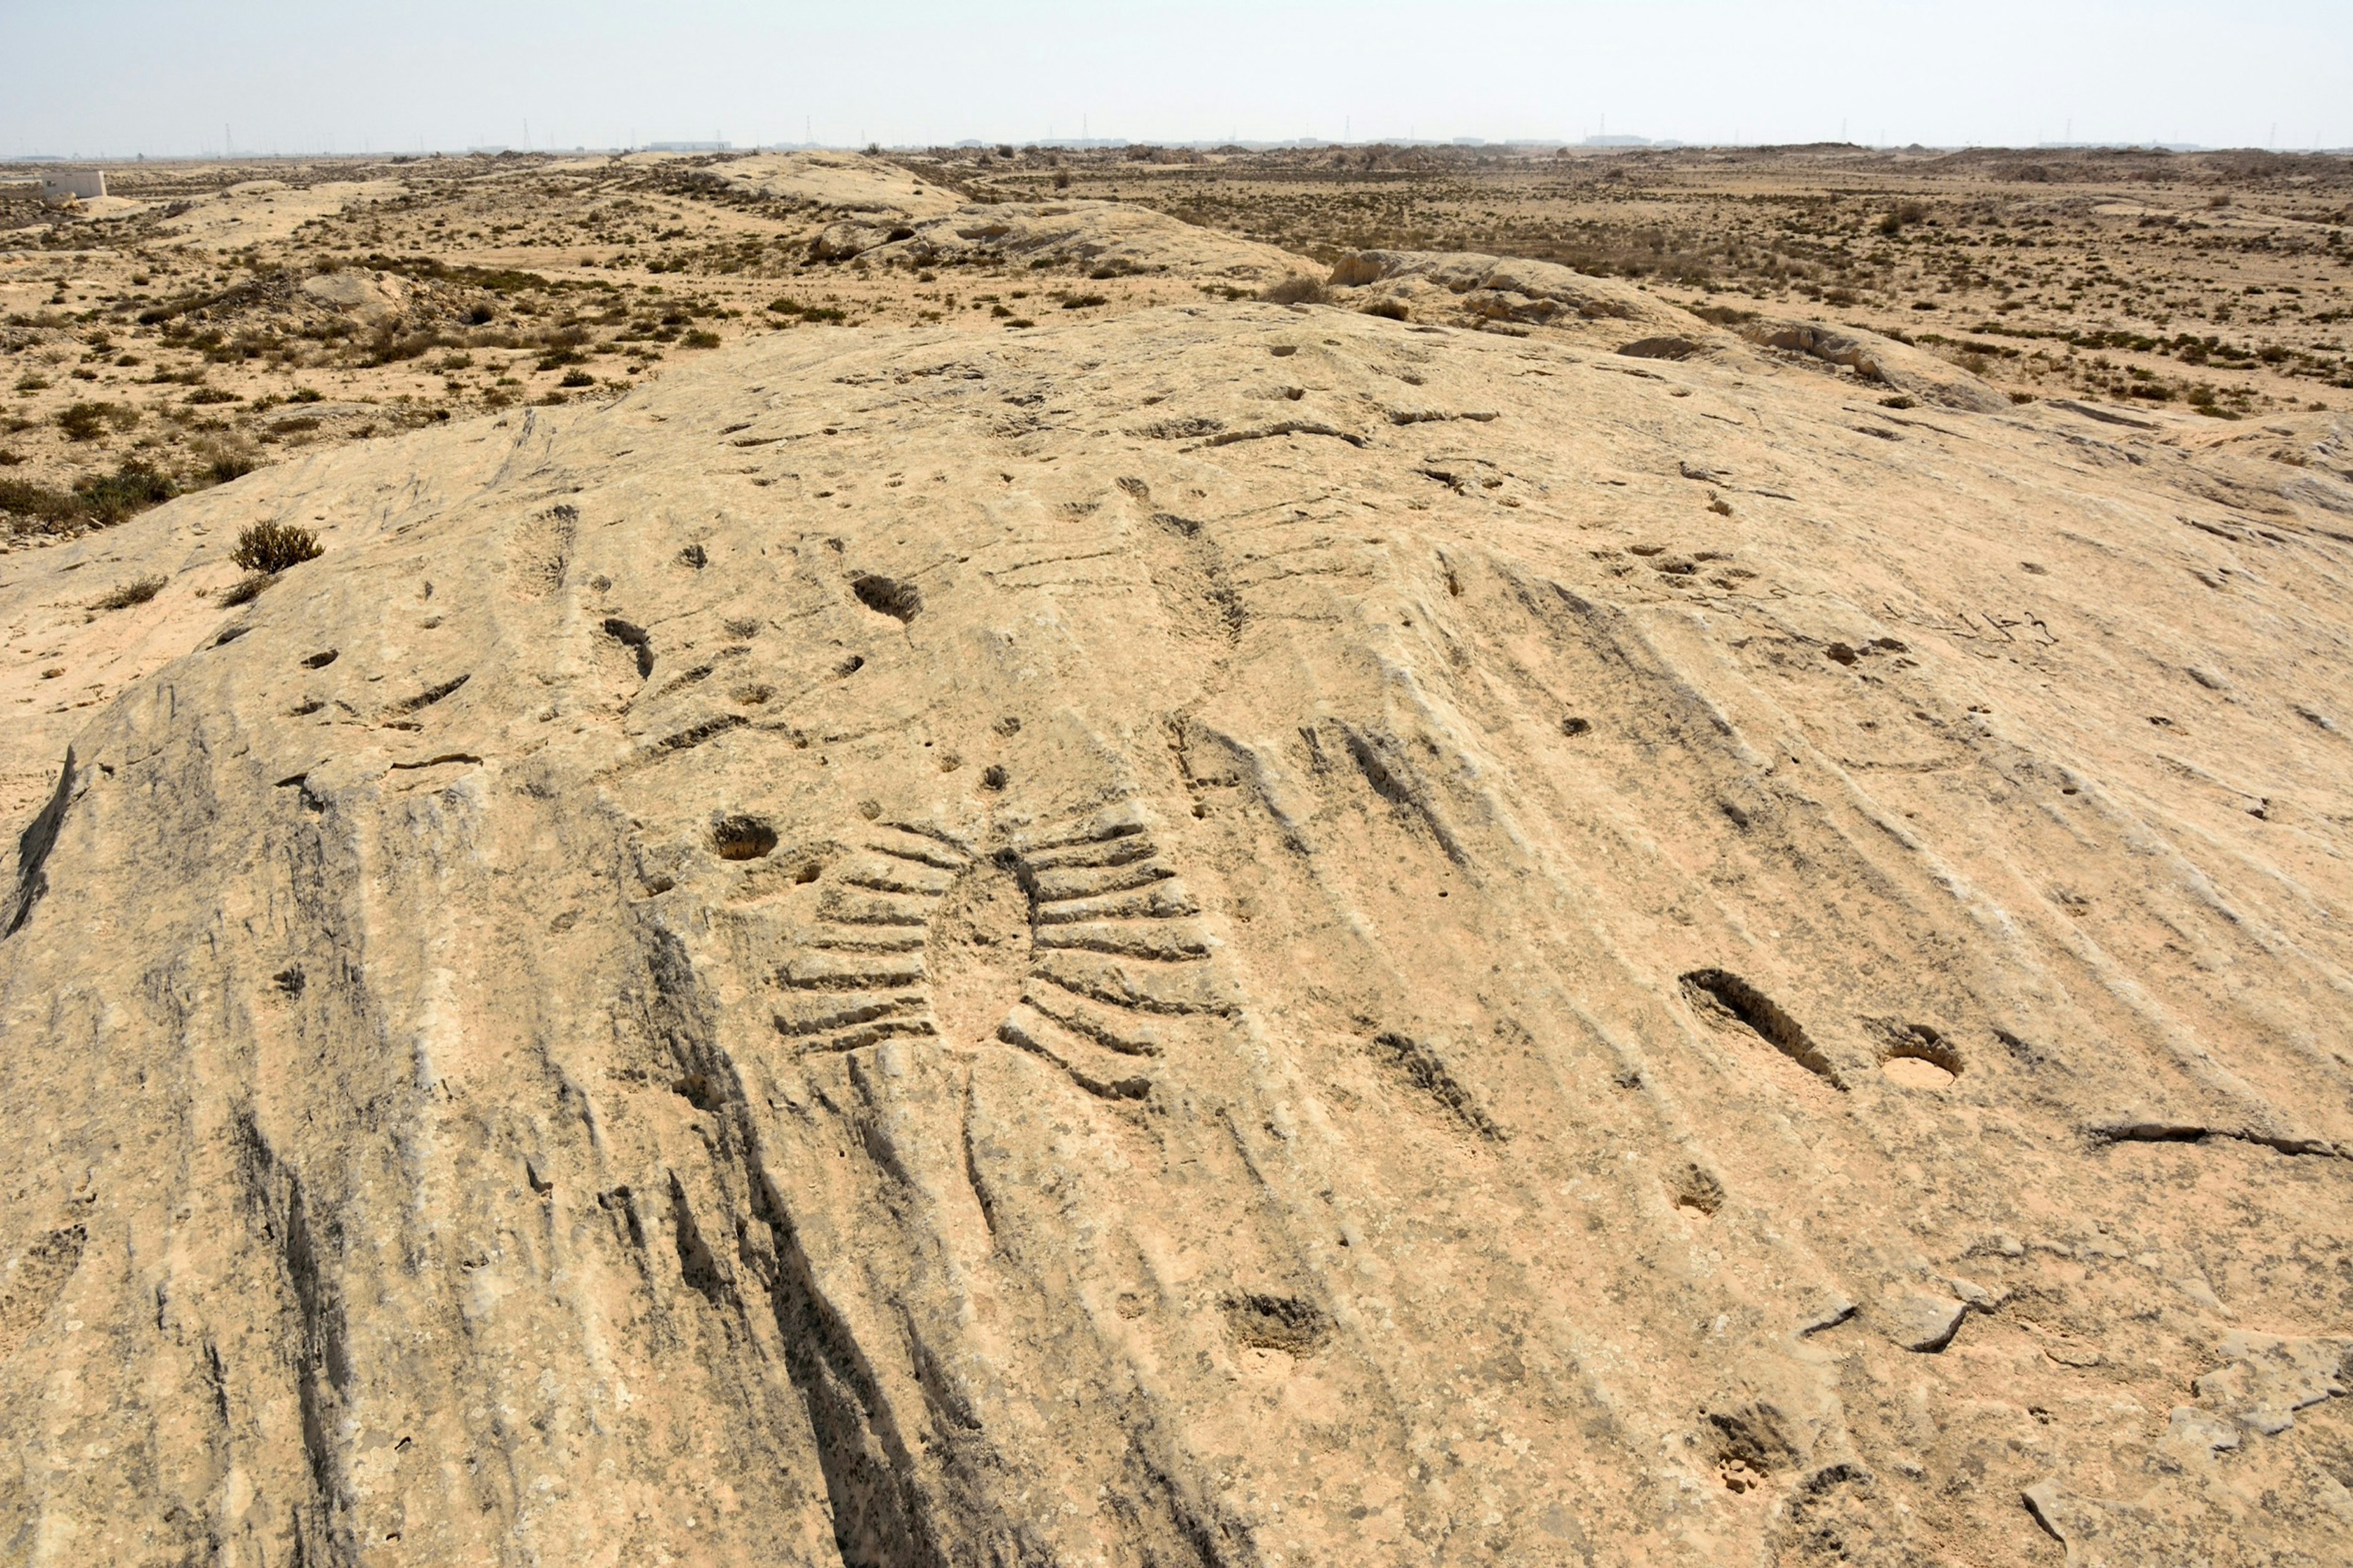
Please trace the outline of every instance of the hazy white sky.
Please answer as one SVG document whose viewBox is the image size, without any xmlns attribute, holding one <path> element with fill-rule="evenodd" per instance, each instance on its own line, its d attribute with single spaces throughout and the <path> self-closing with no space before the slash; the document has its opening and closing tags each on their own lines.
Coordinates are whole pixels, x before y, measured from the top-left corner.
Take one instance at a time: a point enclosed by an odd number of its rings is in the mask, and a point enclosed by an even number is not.
<svg viewBox="0 0 2353 1568">
<path fill-rule="evenodd" d="M 2021 143 L 2073 138 L 2292 147 L 2353 145 L 2353 0 L 1749 0 L 1398 3 L 1384 0 L 1192 0 L 1188 4 L 994 0 L 868 5 L 753 4 L 746 0 L 441 0 L 363 5 L 345 0 L 0 0 L 0 153 L 185 153 L 221 148 L 225 127 L 239 151 L 392 150 L 505 143 L 556 147 L 723 138 L 741 145 L 815 138 L 834 144 L 1109 136 L 1145 140 L 1425 137 L 1579 138 L 1600 130 L 1687 140 Z"/>
</svg>

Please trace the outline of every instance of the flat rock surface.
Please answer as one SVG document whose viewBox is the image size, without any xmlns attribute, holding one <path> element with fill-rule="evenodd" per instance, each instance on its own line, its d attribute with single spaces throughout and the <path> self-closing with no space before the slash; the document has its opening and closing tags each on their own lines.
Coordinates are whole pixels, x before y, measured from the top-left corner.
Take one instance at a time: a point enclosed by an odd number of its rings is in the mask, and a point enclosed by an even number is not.
<svg viewBox="0 0 2353 1568">
<path fill-rule="evenodd" d="M 2348 533 L 2303 490 L 2346 439 L 2327 415 L 2244 429 L 1877 402 L 1662 305 L 1530 338 L 1312 307 L 1207 303 L 984 339 L 941 330 L 785 333 L 716 353 L 607 407 L 520 409 L 300 458 L 5 565 L 0 620 L 56 660 L 0 674 L 13 787 L 0 858 L 0 1539 L 38 1563 L 1589 1563 L 2134 1562 L 2189 1541 L 2210 1563 L 2343 1562 L 2353 1550 L 2343 1367 L 2348 1299 Z M 238 531 L 262 520 L 314 527 L 325 552 L 224 609 Z M 1544 279 L 1445 259 L 1399 275 L 1540 300 Z M 1617 330 L 1709 346 L 1686 359 L 1619 356 Z M 89 606 L 144 574 L 167 581 L 128 609 Z"/>
</svg>

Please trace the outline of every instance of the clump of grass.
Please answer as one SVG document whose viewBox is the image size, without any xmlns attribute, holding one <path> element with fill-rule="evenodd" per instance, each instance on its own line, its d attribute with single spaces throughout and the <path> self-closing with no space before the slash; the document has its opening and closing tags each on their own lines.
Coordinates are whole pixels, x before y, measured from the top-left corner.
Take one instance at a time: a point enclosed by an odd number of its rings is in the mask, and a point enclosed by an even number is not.
<svg viewBox="0 0 2353 1568">
<path fill-rule="evenodd" d="M 164 575 L 150 575 L 134 579 L 121 584 L 90 603 L 89 607 L 93 610 L 110 611 L 126 608 L 152 601 L 167 584 L 169 580 Z"/>
<path fill-rule="evenodd" d="M 1282 305 L 1324 302 L 1328 297 L 1326 288 L 1321 280 L 1307 276 L 1293 275 L 1279 281 L 1261 291 L 1259 297 L 1261 300 Z"/>
<path fill-rule="evenodd" d="M 1893 237 L 1900 234 L 1905 227 L 1924 222 L 1927 216 L 1926 207 L 1915 200 L 1903 203 L 1882 217 L 1876 229 L 1881 235 Z"/>
<path fill-rule="evenodd" d="M 254 460 L 243 453 L 224 449 L 213 453 L 206 466 L 203 473 L 210 482 L 217 484 L 228 483 L 253 471 L 256 466 Z"/>
<path fill-rule="evenodd" d="M 256 524 L 244 530 L 231 556 L 232 563 L 250 572 L 273 575 L 294 565 L 315 558 L 322 552 L 314 532 L 304 526 L 272 521 Z"/>
<path fill-rule="evenodd" d="M 784 315 L 797 315 L 808 322 L 828 321 L 838 322 L 845 320 L 845 313 L 838 308 L 803 304 L 787 297 L 771 301 L 765 308 L 770 311 Z"/>
<path fill-rule="evenodd" d="M 100 402 L 76 402 L 55 416 L 57 425 L 70 441 L 88 442 L 100 439 L 110 426 L 117 431 L 126 431 L 138 422 L 140 416 L 137 410 L 121 405 Z"/>
<path fill-rule="evenodd" d="M 0 479 L 0 515 L 13 533 L 68 534 L 118 523 L 176 493 L 171 479 L 135 458 L 122 463 L 114 474 L 85 477 L 69 491 L 26 481 Z"/>
<path fill-rule="evenodd" d="M 227 607 L 246 604 L 255 598 L 275 580 L 269 572 L 252 572 L 223 592 L 219 602 Z"/>
<path fill-rule="evenodd" d="M 80 512 L 98 525 L 112 525 L 171 498 L 176 491 L 171 479 L 148 465 L 134 459 L 122 463 L 114 474 L 84 479 L 76 484 L 74 493 Z"/>
</svg>

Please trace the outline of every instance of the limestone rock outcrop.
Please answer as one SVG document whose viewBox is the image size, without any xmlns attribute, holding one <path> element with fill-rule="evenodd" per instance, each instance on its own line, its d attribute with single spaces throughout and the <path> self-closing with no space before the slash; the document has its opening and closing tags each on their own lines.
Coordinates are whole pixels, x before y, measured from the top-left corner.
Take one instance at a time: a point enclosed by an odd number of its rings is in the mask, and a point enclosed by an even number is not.
<svg viewBox="0 0 2353 1568">
<path fill-rule="evenodd" d="M 47 1563 L 1661 1563 L 2047 1561 L 2165 1539 L 2215 1563 L 2344 1560 L 2348 1250 L 2348 548 L 2340 520 L 2293 489 L 2341 430 L 2306 416 L 2263 435 L 2106 426 L 2062 409 L 1887 411 L 1829 373 L 1736 355 L 1630 360 L 1568 337 L 1456 331 L 1335 310 L 1215 303 L 997 338 L 940 332 L 780 333 L 596 408 L 528 409 L 291 462 L 11 565 L 0 608 L 19 636 L 125 660 L 121 682 L 84 710 L 35 683 L 5 719 L 41 781 L 12 799 L 1 953 L 0 1533 L 9 1561 Z M 232 610 L 210 601 L 239 528 L 267 519 L 316 527 L 326 550 Z M 1585 311 L 1518 263 L 1412 275 Z M 1606 332 L 1711 341 L 1706 324 L 1636 298 Z M 83 620 L 88 595 L 141 569 L 172 579 L 149 604 Z"/>
</svg>

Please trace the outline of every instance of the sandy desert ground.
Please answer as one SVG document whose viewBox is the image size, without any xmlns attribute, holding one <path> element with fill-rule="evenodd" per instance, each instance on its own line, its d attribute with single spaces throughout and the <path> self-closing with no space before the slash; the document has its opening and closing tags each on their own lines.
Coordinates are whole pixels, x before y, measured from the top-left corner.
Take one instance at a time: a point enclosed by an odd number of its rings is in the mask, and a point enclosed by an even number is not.
<svg viewBox="0 0 2353 1568">
<path fill-rule="evenodd" d="M 897 321 L 1021 331 L 1018 321 L 1098 318 L 1197 295 L 1257 293 L 1269 262 L 1215 265 L 1165 231 L 1111 247 L 1028 246 L 860 264 L 823 233 L 848 216 L 901 226 L 968 204 L 1116 201 L 1324 263 L 1365 248 L 1463 251 L 1560 262 L 1730 319 L 1792 308 L 1919 344 L 2019 395 L 2191 406 L 2217 419 L 2353 403 L 2347 323 L 2353 302 L 2353 177 L 2343 158 L 2112 152 L 1872 153 L 1853 148 L 1539 153 L 1427 148 L 1306 152 L 1049 151 L 953 150 L 866 163 L 850 156 L 488 156 L 115 167 L 107 202 L 61 218 L 38 207 L 33 184 L 0 185 L 0 479 L 47 493 L 0 495 L 0 523 L 49 531 L 142 504 L 153 482 L 114 486 L 79 509 L 63 496 L 133 461 L 182 486 L 209 482 L 310 444 L 371 436 L 516 404 L 607 399 L 723 342 L 797 326 Z"/>
</svg>

